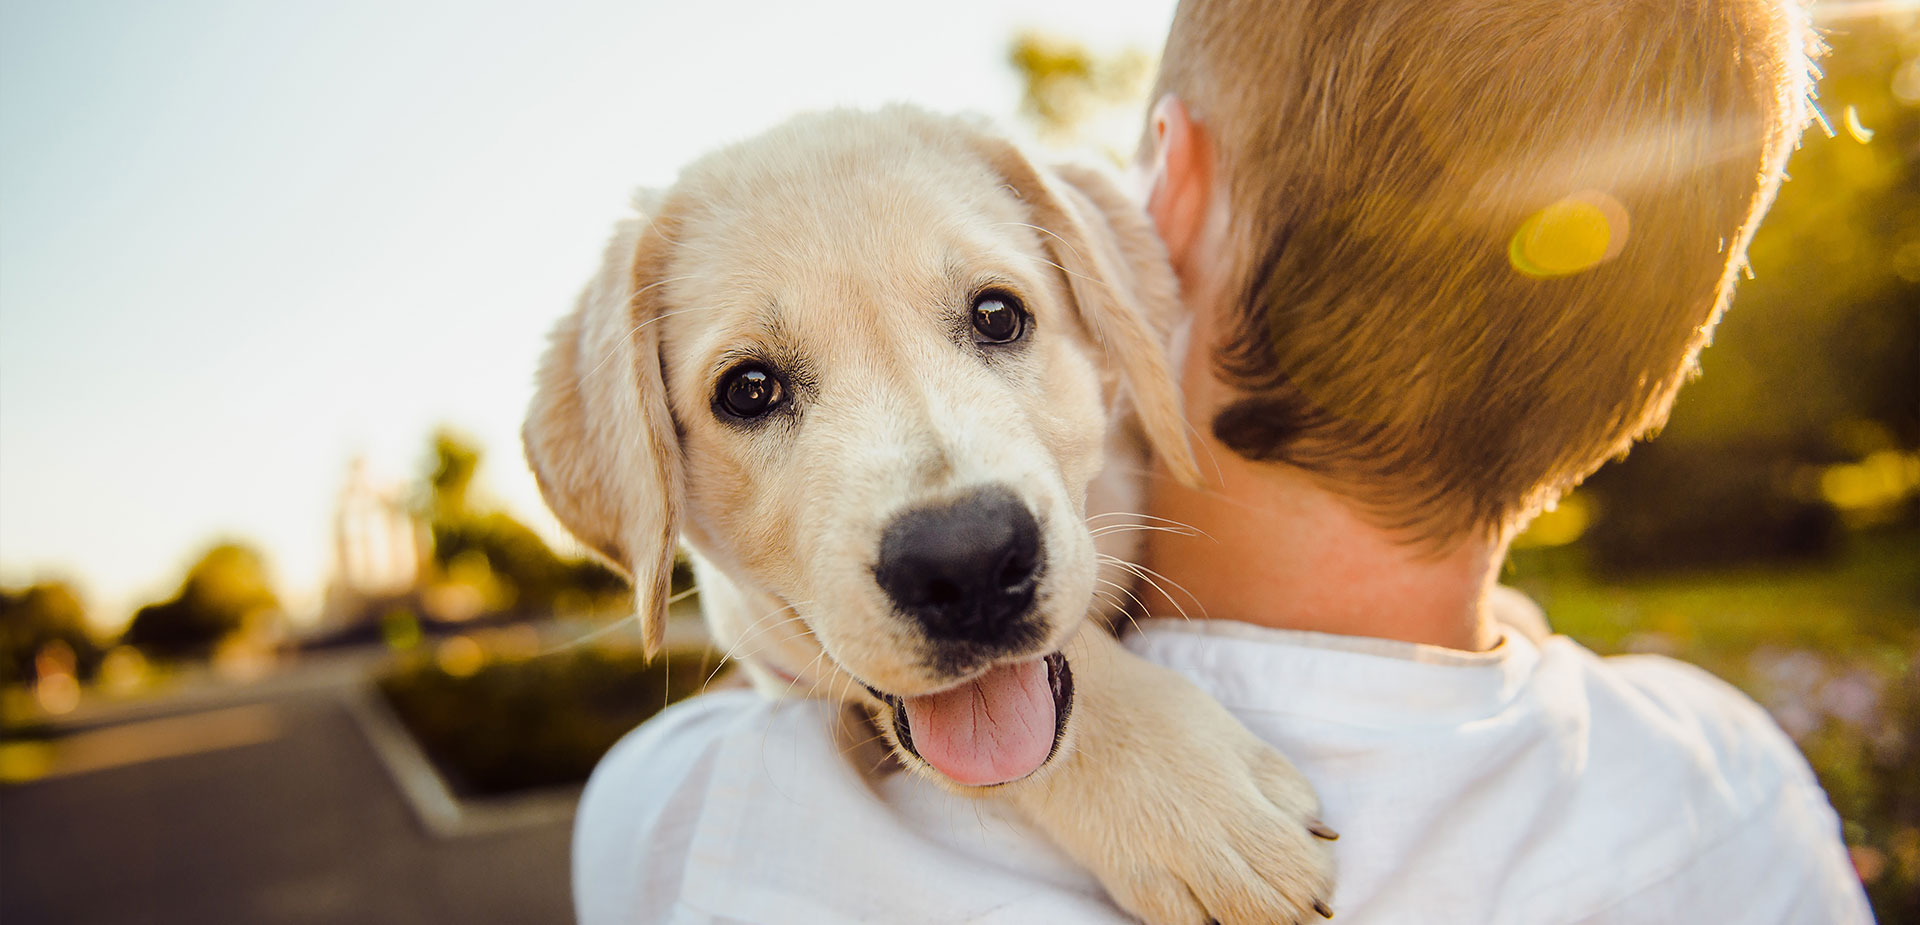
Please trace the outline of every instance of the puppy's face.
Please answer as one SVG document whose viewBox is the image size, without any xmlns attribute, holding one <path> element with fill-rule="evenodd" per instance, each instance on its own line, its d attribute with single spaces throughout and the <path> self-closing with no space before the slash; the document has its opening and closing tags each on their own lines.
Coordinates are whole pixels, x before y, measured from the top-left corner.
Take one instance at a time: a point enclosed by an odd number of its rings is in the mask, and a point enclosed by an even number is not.
<svg viewBox="0 0 1920 925">
<path fill-rule="evenodd" d="M 673 225 L 659 286 L 661 363 L 686 475 L 684 533 L 715 565 L 788 603 L 839 667 L 887 694 L 912 695 L 944 688 L 993 664 L 1052 652 L 1087 613 L 1096 566 L 1082 506 L 1105 437 L 1105 384 L 1069 289 L 1022 202 L 984 160 L 970 152 L 935 146 L 903 133 L 778 135 L 695 166 L 662 206 Z"/>
<path fill-rule="evenodd" d="M 738 584 L 786 605 L 766 620 L 798 620 L 805 632 L 751 649 L 782 672 L 818 683 L 840 672 L 894 703 L 903 731 L 912 712 L 948 746 L 976 744 L 958 732 L 956 691 L 1053 712 L 1062 727 L 1067 669 L 1053 654 L 1090 610 L 1097 561 L 1082 510 L 1116 400 L 1125 397 L 1145 438 L 1178 477 L 1194 474 L 1160 331 L 1176 310 L 1173 278 L 1145 220 L 1098 178 L 1041 172 L 1009 145 L 961 121 L 894 110 L 807 117 L 695 163 L 641 221 L 622 225 L 599 276 L 555 333 L 525 430 L 529 459 L 556 514 L 576 535 L 630 572 L 650 646 L 659 642 L 675 536 L 682 536 Z M 988 780 L 1002 770 L 992 757 L 948 762 Z"/>
</svg>

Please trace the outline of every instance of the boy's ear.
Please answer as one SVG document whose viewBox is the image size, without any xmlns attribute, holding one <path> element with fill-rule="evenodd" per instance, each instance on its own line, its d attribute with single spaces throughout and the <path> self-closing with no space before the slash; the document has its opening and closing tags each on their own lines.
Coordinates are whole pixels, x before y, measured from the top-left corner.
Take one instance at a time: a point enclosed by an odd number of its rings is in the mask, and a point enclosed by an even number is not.
<svg viewBox="0 0 1920 925">
<path fill-rule="evenodd" d="M 1212 147 L 1203 127 L 1192 119 L 1183 101 L 1169 93 L 1158 100 L 1151 115 L 1151 159 L 1148 163 L 1147 210 L 1167 250 L 1170 261 L 1182 281 L 1193 282 L 1194 261 L 1201 257 L 1211 215 L 1213 184 Z"/>
<path fill-rule="evenodd" d="M 1182 314 L 1177 283 L 1162 245 L 1141 212 L 1108 177 L 1089 169 L 1064 165 L 1052 170 L 1035 167 L 1016 147 L 1000 138 L 981 138 L 988 160 L 1029 208 L 1032 224 L 1040 229 L 1051 260 L 1061 268 L 1082 322 L 1125 381 L 1149 445 L 1180 482 L 1198 487 L 1201 478 L 1189 443 L 1181 398 L 1168 355 L 1170 332 Z"/>
<path fill-rule="evenodd" d="M 682 486 L 677 437 L 667 404 L 658 346 L 659 288 L 650 284 L 663 278 L 668 242 L 653 222 L 644 219 L 622 222 L 609 245 L 602 266 L 573 311 L 557 325 L 540 368 L 522 436 L 527 458 L 548 503 L 564 527 L 631 579 L 646 655 L 651 656 L 661 648 L 679 525 Z"/>
</svg>

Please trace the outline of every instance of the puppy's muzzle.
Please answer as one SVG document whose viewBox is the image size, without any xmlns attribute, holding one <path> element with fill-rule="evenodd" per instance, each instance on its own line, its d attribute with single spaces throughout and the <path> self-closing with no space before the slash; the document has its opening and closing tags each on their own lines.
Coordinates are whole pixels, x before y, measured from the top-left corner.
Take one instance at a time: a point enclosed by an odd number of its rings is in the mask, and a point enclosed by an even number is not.
<svg viewBox="0 0 1920 925">
<path fill-rule="evenodd" d="M 900 612 L 918 624 L 930 641 L 988 649 L 1009 650 L 1033 641 L 1036 628 L 1030 612 L 1045 563 L 1039 525 L 1025 505 L 1005 486 L 988 486 L 949 503 L 912 509 L 896 516 L 883 532 L 874 578 Z"/>
</svg>

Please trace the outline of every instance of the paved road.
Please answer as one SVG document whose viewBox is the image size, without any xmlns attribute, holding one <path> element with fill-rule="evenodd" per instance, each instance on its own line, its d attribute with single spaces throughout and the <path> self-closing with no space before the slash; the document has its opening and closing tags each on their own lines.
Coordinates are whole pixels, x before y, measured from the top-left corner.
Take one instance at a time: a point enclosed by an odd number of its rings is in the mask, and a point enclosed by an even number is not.
<svg viewBox="0 0 1920 925">
<path fill-rule="evenodd" d="M 562 820 L 490 835 L 435 839 L 422 830 L 337 695 L 324 689 L 296 691 L 262 702 L 156 720 L 139 720 L 99 730 L 164 756 L 168 743 L 201 740 L 197 751 L 0 788 L 0 921 L 10 925 L 37 923 L 433 923 L 538 923 L 571 921 L 567 879 L 569 822 Z"/>
</svg>

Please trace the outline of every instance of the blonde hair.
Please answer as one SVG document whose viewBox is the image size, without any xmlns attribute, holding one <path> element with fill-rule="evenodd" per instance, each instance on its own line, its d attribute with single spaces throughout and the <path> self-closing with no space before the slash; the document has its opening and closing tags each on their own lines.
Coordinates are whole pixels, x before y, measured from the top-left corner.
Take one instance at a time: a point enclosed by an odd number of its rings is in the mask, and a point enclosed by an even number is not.
<svg viewBox="0 0 1920 925">
<path fill-rule="evenodd" d="M 1729 298 L 1747 245 L 1810 111 L 1812 37 L 1802 8 L 1783 0 L 1183 0 L 1172 24 L 1155 95 L 1175 94 L 1207 131 L 1231 217 L 1230 293 L 1236 297 L 1214 349 L 1216 373 L 1236 393 L 1211 424 L 1221 442 L 1248 458 L 1286 463 L 1318 476 L 1378 522 L 1429 543 L 1512 529 L 1660 423 Z"/>
</svg>

